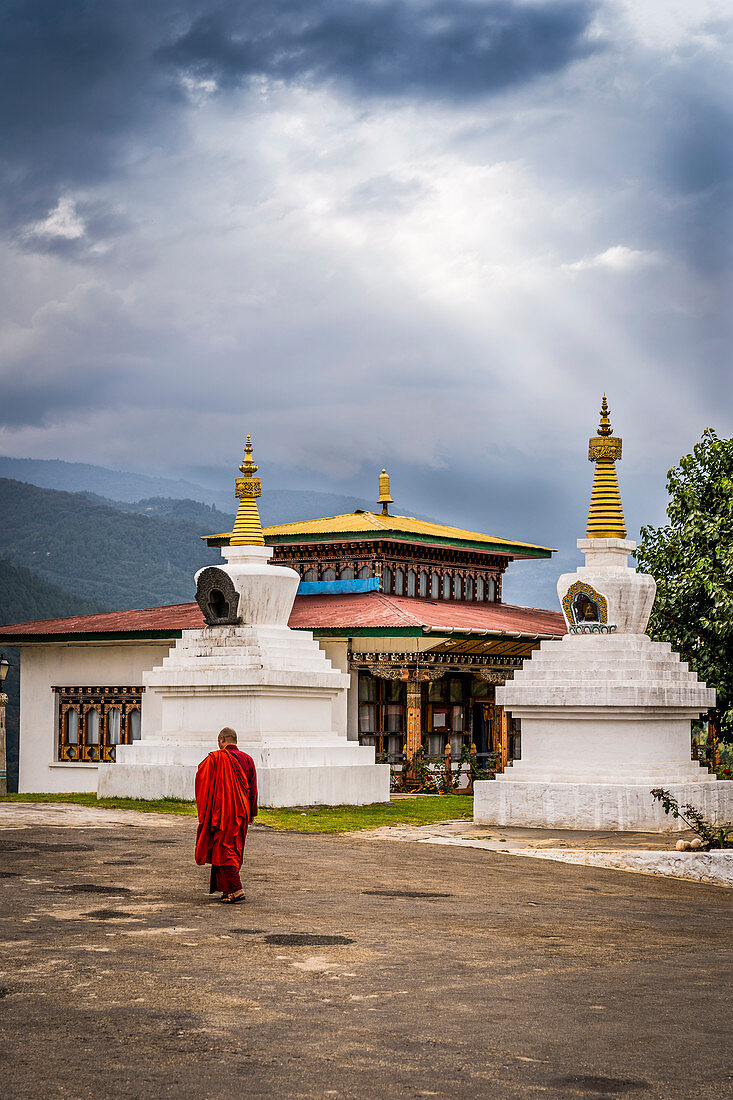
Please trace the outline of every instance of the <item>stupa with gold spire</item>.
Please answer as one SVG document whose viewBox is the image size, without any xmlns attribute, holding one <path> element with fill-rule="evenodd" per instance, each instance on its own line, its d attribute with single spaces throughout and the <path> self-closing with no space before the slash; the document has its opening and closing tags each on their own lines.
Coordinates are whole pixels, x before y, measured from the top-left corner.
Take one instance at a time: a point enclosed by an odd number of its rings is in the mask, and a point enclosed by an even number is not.
<svg viewBox="0 0 733 1100">
<path fill-rule="evenodd" d="M 334 667 L 309 631 L 289 629 L 288 622 L 300 580 L 298 573 L 285 566 L 272 564 L 273 549 L 265 545 L 257 504 L 262 491 L 249 435 L 235 485 L 238 509 L 231 536 L 221 552 L 227 564 L 207 567 L 196 573 L 196 598 L 207 625 L 184 631 L 161 665 L 143 674 L 145 697 L 141 740 L 117 748 L 117 763 L 98 768 L 98 792 L 100 796 L 193 798 L 197 765 L 216 745 L 217 732 L 226 725 L 237 730 L 239 748 L 251 755 L 256 763 L 261 804 L 267 806 L 362 804 L 389 801 L 389 765 L 375 763 L 375 749 L 346 739 L 346 691 L 350 676 Z"/>
<path fill-rule="evenodd" d="M 521 758 L 493 781 L 474 783 L 474 820 L 483 824 L 666 832 L 685 826 L 666 815 L 650 793 L 653 787 L 667 787 L 681 804 L 691 803 L 718 821 L 733 816 L 733 784 L 721 783 L 691 758 L 691 722 L 715 703 L 715 692 L 699 681 L 667 643 L 653 642 L 645 632 L 656 593 L 655 580 L 628 565 L 628 556 L 637 546 L 627 538 L 615 464 L 621 457 L 622 441 L 613 434 L 607 401 L 604 394 L 599 428 L 589 444 L 589 458 L 595 465 L 586 536 L 576 543 L 585 556 L 585 565 L 559 578 L 557 590 L 569 633 L 560 640 L 543 641 L 530 660 L 496 694 L 496 701 L 521 722 Z"/>
<path fill-rule="evenodd" d="M 256 501 L 261 495 L 261 481 L 256 475 L 258 467 L 252 460 L 253 449 L 250 436 L 248 433 L 244 450 L 245 454 L 244 462 L 238 467 L 242 477 L 235 479 L 235 497 L 239 499 L 238 509 L 230 539 L 230 545 L 264 545 L 264 538 Z"/>
<path fill-rule="evenodd" d="M 595 464 L 595 468 L 586 533 L 588 539 L 605 538 L 626 539 L 626 531 L 615 465 L 622 456 L 622 439 L 613 436 L 606 396 L 604 393 L 602 401 L 600 425 L 595 436 L 589 440 L 589 460 Z"/>
</svg>

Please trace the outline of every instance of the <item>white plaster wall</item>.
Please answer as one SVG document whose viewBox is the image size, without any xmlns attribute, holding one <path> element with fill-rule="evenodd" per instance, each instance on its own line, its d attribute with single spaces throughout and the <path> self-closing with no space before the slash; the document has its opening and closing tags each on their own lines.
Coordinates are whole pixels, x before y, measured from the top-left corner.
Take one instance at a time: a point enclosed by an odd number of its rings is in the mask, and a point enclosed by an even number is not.
<svg viewBox="0 0 733 1100">
<path fill-rule="evenodd" d="M 414 653 L 429 650 L 440 644 L 445 639 L 429 636 L 423 637 L 403 637 L 399 636 L 375 637 L 356 637 L 351 640 L 351 647 L 354 651 L 369 653 Z"/>
<path fill-rule="evenodd" d="M 21 648 L 20 713 L 20 754 L 19 791 L 23 793 L 97 791 L 97 765 L 57 763 L 56 758 L 56 694 L 50 689 L 54 686 L 136 686 L 142 684 L 142 673 L 162 661 L 171 648 L 168 643 L 132 643 L 115 645 L 85 644 L 35 644 Z M 159 700 L 150 701 L 149 710 L 158 710 L 157 714 L 146 713 L 147 701 L 143 694 L 142 714 L 155 724 L 160 720 Z"/>
<path fill-rule="evenodd" d="M 690 762 L 690 717 L 667 716 L 661 709 L 658 715 L 637 715 L 626 718 L 617 718 L 607 712 L 593 712 L 537 718 L 524 711 L 516 712 L 522 720 L 522 761 L 515 762 L 512 772 L 552 774 L 556 771 L 574 779 L 583 775 L 618 773 L 640 766 Z"/>
<path fill-rule="evenodd" d="M 359 736 L 359 672 L 358 669 L 351 672 L 351 683 L 347 693 L 347 736 L 349 740 L 358 742 Z"/>
<path fill-rule="evenodd" d="M 342 735 L 348 735 L 349 720 L 348 722 L 349 698 L 353 693 L 355 676 L 346 691 L 340 694 L 333 699 L 331 729 Z M 349 675 L 348 658 L 348 642 L 344 640 L 324 640 L 318 642 L 321 649 L 334 668 Z"/>
</svg>

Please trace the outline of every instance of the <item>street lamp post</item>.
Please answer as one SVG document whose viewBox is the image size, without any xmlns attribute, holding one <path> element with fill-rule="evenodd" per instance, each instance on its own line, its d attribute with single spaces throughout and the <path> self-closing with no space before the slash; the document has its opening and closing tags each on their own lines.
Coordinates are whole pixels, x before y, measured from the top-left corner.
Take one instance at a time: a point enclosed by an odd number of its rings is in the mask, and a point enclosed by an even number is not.
<svg viewBox="0 0 733 1100">
<path fill-rule="evenodd" d="M 11 663 L 3 655 L 0 659 L 0 796 L 8 794 L 7 781 L 6 731 L 5 726 L 5 711 L 8 701 L 8 697 L 2 689 Z"/>
</svg>

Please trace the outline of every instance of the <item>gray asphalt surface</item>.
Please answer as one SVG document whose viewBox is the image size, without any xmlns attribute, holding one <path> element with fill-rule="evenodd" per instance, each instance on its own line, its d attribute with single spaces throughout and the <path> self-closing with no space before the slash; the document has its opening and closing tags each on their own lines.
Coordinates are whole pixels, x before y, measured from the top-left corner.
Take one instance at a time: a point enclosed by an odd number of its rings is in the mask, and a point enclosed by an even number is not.
<svg viewBox="0 0 733 1100">
<path fill-rule="evenodd" d="M 195 819 L 167 818 L 165 826 L 66 827 L 34 825 L 0 830 L 0 1095 L 15 1098 L 439 1097 L 483 1098 L 612 1096 L 722 1099 L 733 1094 L 730 1027 L 733 894 L 723 889 L 467 849 L 251 829 L 245 863 L 246 904 L 226 907 L 207 895 L 208 873 L 191 859 Z"/>
</svg>

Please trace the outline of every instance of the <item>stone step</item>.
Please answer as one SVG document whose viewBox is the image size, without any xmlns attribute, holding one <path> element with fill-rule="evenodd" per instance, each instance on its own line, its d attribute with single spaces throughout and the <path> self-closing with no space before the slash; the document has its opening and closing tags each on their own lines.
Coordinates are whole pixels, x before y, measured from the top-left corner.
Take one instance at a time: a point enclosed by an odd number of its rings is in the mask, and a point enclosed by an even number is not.
<svg viewBox="0 0 733 1100">
<path fill-rule="evenodd" d="M 592 767 L 583 768 L 582 762 L 571 762 L 565 767 L 528 763 L 523 766 L 521 761 L 515 761 L 513 765 L 500 775 L 497 780 L 512 782 L 623 783 L 653 787 L 665 787 L 672 783 L 687 782 L 717 782 L 716 776 L 693 762 L 687 764 L 650 762 L 621 766 L 611 761 L 604 766 L 599 762 Z"/>
<path fill-rule="evenodd" d="M 619 667 L 615 665 L 608 666 L 601 669 L 586 670 L 576 666 L 552 669 L 537 666 L 533 664 L 514 673 L 513 682 L 524 683 L 552 681 L 552 682 L 578 680 L 599 682 L 603 680 L 656 683 L 661 682 L 698 682 L 694 673 L 689 672 L 687 666 L 665 667 L 651 669 L 644 667 Z"/>
<path fill-rule="evenodd" d="M 238 658 L 236 654 L 215 657 L 179 659 L 165 659 L 160 667 L 166 672 L 185 669 L 205 672 L 215 669 L 238 669 L 242 671 L 250 669 L 261 670 L 261 669 L 286 670 L 291 669 L 319 674 L 331 674 L 342 675 L 341 671 L 334 668 L 329 660 L 318 661 L 311 658 L 298 659 L 292 655 L 277 657 L 256 655 Z"/>
<path fill-rule="evenodd" d="M 287 735 L 283 736 L 283 743 L 261 742 L 248 742 L 243 736 L 238 743 L 238 748 L 252 756 L 257 767 L 285 767 L 346 766 L 374 763 L 375 749 L 328 734 L 319 739 L 317 734 L 312 739 L 292 734 L 289 745 Z M 118 748 L 118 763 L 157 766 L 197 766 L 216 746 L 211 737 L 203 734 L 201 741 L 186 742 L 149 739 Z"/>
</svg>

